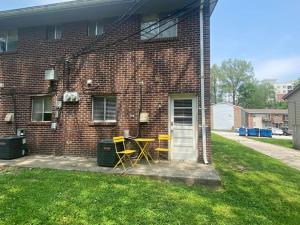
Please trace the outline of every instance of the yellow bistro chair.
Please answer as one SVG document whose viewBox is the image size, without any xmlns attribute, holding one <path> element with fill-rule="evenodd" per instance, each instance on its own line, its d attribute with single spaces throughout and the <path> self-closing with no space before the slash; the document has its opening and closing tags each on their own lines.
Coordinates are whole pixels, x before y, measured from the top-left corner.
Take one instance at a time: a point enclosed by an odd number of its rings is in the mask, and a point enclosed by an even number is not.
<svg viewBox="0 0 300 225">
<path fill-rule="evenodd" d="M 125 172 L 126 170 L 125 164 L 126 159 L 128 159 L 133 167 L 134 165 L 130 157 L 132 154 L 136 152 L 136 150 L 130 150 L 126 149 L 125 144 L 125 138 L 122 136 L 118 136 L 120 137 L 114 137 L 113 139 L 115 146 L 116 153 L 119 159 L 119 160 L 115 166 L 114 169 L 120 164 L 121 164 L 124 170 Z M 119 148 L 121 143 L 122 150 L 120 152 L 118 148 L 118 146 Z"/>
<path fill-rule="evenodd" d="M 171 150 L 170 148 L 166 148 L 162 147 L 162 143 L 167 143 L 168 146 L 168 143 L 171 139 L 172 141 L 172 139 L 171 135 L 168 135 L 162 134 L 158 136 L 159 145 L 158 148 L 155 149 L 156 152 L 157 150 L 158 156 L 157 158 L 159 162 L 160 151 L 161 152 L 170 152 Z"/>
</svg>

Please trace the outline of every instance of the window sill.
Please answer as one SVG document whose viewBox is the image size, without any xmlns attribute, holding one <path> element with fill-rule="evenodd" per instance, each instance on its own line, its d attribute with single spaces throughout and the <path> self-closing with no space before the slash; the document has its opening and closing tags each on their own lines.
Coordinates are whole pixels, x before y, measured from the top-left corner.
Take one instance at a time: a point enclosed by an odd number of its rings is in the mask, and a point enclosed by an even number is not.
<svg viewBox="0 0 300 225">
<path fill-rule="evenodd" d="M 49 126 L 50 127 L 52 122 L 51 121 L 37 122 L 31 121 L 31 122 L 27 124 L 30 126 Z"/>
<path fill-rule="evenodd" d="M 88 125 L 92 127 L 95 126 L 116 126 L 117 124 L 117 122 L 92 122 Z"/>
<path fill-rule="evenodd" d="M 17 50 L 15 51 L 10 51 L 4 52 L 0 52 L 0 56 L 3 55 L 10 55 L 17 54 Z"/>
<path fill-rule="evenodd" d="M 151 43 L 155 42 L 153 43 L 160 42 L 168 42 L 173 41 L 177 41 L 180 39 L 177 37 L 172 37 L 168 38 L 157 38 L 149 40 L 140 40 L 141 43 Z"/>
</svg>

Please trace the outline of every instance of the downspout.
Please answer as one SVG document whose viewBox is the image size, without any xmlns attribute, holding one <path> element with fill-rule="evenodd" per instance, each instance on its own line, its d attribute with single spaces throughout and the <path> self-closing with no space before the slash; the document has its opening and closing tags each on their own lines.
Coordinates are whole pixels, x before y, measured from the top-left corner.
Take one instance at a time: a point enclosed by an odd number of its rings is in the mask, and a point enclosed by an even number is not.
<svg viewBox="0 0 300 225">
<path fill-rule="evenodd" d="M 206 117 L 205 98 L 205 88 L 204 81 L 205 83 L 204 63 L 204 26 L 203 19 L 204 21 L 203 14 L 205 0 L 200 0 L 200 78 L 201 106 L 201 112 L 202 126 L 201 124 L 202 132 L 202 141 L 203 149 L 202 147 L 203 153 L 203 161 L 206 165 L 207 164 L 209 163 L 207 159 L 207 146 L 206 121 Z"/>
</svg>

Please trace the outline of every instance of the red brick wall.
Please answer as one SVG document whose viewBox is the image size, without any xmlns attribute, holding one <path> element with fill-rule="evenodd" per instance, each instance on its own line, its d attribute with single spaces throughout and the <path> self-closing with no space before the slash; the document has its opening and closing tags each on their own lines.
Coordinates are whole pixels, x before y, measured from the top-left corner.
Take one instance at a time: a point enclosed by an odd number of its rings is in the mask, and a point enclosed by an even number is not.
<svg viewBox="0 0 300 225">
<path fill-rule="evenodd" d="M 4 96 L 14 86 L 17 90 L 17 111 L 16 120 L 19 128 L 26 128 L 29 148 L 33 153 L 46 154 L 86 156 L 96 156 L 96 145 L 99 140 L 117 135 L 122 135 L 124 129 L 129 129 L 131 135 L 136 135 L 138 126 L 138 110 L 141 99 L 139 93 L 139 82 L 144 81 L 142 104 L 142 110 L 150 113 L 150 123 L 141 126 L 141 135 L 155 137 L 160 133 L 168 133 L 168 98 L 170 94 L 179 93 L 197 93 L 198 97 L 199 89 L 199 12 L 195 12 L 178 27 L 178 38 L 163 40 L 156 40 L 149 43 L 140 41 L 139 35 L 117 46 L 100 50 L 103 42 L 97 45 L 97 51 L 81 57 L 71 64 L 70 89 L 80 93 L 80 104 L 64 104 L 56 132 L 50 129 L 50 123 L 41 123 L 31 122 L 31 104 L 32 96 L 43 94 L 49 94 L 48 86 L 49 82 L 44 80 L 44 70 L 55 65 L 59 73 L 59 80 L 56 92 L 49 93 L 53 96 L 53 104 L 66 90 L 66 85 L 63 85 L 63 65 L 56 63 L 57 59 L 66 57 L 95 39 L 86 36 L 87 22 L 76 22 L 63 25 L 64 29 L 62 40 L 50 41 L 46 40 L 46 27 L 23 28 L 19 30 L 18 52 L 0 54 L 0 81 L 5 83 L 5 88 L 0 91 L 0 135 L 13 135 L 13 125 L 2 122 L 5 115 L 13 110 L 11 96 Z M 92 95 L 117 95 L 117 124 L 92 124 Z M 208 149 L 209 160 L 211 160 L 210 109 L 210 84 L 209 14 L 206 9 L 205 20 L 205 78 L 206 94 L 205 99 L 207 111 Z M 140 29 L 140 17 L 137 16 L 127 23 L 106 41 L 114 40 Z M 86 85 L 86 79 L 93 79 L 93 84 L 91 88 Z M 200 162 L 202 158 L 202 146 L 199 140 Z"/>
<path fill-rule="evenodd" d="M 241 112 L 241 108 L 238 106 L 234 106 L 234 128 L 239 128 L 242 126 L 241 122 L 242 124 Z"/>
<path fill-rule="evenodd" d="M 248 126 L 249 128 L 253 128 L 253 115 L 249 113 L 248 116 Z"/>
</svg>

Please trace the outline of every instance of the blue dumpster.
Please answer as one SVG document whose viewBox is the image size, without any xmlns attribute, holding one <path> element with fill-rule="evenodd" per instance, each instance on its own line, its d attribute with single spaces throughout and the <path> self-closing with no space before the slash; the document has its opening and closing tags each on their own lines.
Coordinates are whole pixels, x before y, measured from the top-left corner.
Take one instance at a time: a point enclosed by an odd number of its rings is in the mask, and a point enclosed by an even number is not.
<svg viewBox="0 0 300 225">
<path fill-rule="evenodd" d="M 246 136 L 247 134 L 247 129 L 245 128 L 240 128 L 239 131 L 239 136 Z"/>
<path fill-rule="evenodd" d="M 259 129 L 257 128 L 250 128 L 252 129 L 248 129 L 247 132 L 248 136 L 253 137 L 259 137 Z"/>
<path fill-rule="evenodd" d="M 267 137 L 272 138 L 272 130 L 268 129 L 260 129 L 260 137 Z"/>
</svg>

